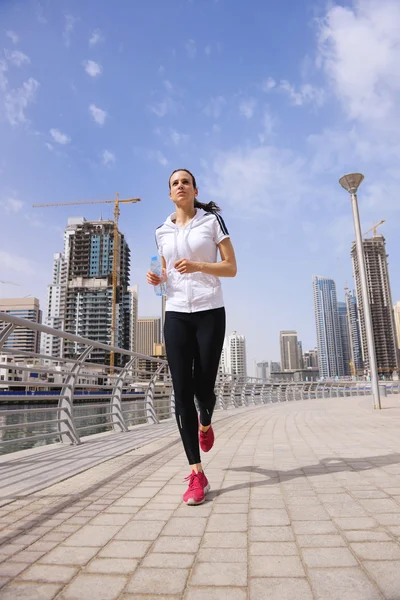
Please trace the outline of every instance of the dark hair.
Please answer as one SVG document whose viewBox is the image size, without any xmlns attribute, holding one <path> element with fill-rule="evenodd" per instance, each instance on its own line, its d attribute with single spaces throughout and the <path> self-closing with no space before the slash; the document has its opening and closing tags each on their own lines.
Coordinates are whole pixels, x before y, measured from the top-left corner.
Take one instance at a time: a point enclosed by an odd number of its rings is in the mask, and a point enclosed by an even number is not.
<svg viewBox="0 0 400 600">
<path fill-rule="evenodd" d="M 194 207 L 202 209 L 206 212 L 220 212 L 221 209 L 215 202 L 211 201 L 209 203 L 205 203 L 199 202 L 195 197 L 194 203 Z M 176 172 L 183 171 L 189 174 L 192 179 L 193 186 L 197 191 L 197 185 L 196 180 L 193 174 L 187 169 L 175 169 L 171 174 L 169 180 L 169 188 L 171 191 L 171 185 L 170 181 L 172 177 Z"/>
</svg>

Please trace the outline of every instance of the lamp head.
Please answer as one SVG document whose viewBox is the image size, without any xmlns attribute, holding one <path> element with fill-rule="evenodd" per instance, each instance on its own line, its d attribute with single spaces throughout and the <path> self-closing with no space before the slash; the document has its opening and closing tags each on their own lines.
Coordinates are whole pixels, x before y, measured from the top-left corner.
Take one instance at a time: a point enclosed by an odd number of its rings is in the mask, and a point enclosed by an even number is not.
<svg viewBox="0 0 400 600">
<path fill-rule="evenodd" d="M 359 186 L 364 179 L 364 175 L 357 173 L 353 173 L 345 175 L 339 179 L 339 182 L 342 187 L 351 194 L 355 194 L 357 191 Z"/>
</svg>

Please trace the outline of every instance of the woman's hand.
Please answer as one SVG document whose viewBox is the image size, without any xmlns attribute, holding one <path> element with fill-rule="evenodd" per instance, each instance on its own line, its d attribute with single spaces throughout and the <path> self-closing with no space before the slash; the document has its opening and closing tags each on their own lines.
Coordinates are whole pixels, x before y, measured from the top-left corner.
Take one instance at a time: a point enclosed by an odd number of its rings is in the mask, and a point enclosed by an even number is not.
<svg viewBox="0 0 400 600">
<path fill-rule="evenodd" d="M 162 276 L 161 277 L 157 275 L 153 272 L 152 271 L 148 271 L 146 275 L 147 281 L 150 285 L 156 286 L 161 284 L 162 283 L 166 282 L 167 278 L 166 272 L 163 268 L 162 272 Z"/>
<path fill-rule="evenodd" d="M 199 265 L 199 263 L 185 259 L 181 259 L 174 263 L 174 268 L 181 274 L 194 273 L 199 271 L 200 270 Z"/>
</svg>

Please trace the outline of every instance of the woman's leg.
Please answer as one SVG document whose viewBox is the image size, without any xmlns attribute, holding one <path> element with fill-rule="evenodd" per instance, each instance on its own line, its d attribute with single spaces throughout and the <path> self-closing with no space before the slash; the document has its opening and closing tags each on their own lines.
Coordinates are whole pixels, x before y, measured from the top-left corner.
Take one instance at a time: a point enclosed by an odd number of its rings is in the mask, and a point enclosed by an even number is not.
<svg viewBox="0 0 400 600">
<path fill-rule="evenodd" d="M 224 307 L 198 313 L 197 329 L 196 334 L 197 344 L 194 363 L 195 394 L 198 402 L 200 413 L 200 423 L 205 431 L 210 426 L 216 401 L 214 389 L 225 335 L 225 328 L 226 320 Z"/>
<path fill-rule="evenodd" d="M 189 464 L 196 470 L 201 470 L 198 434 L 198 420 L 196 408 L 194 402 L 194 389 L 193 366 L 196 344 L 196 332 L 191 314 L 166 311 L 164 333 L 167 357 L 172 378 L 175 397 L 175 410 L 178 427 Z"/>
</svg>

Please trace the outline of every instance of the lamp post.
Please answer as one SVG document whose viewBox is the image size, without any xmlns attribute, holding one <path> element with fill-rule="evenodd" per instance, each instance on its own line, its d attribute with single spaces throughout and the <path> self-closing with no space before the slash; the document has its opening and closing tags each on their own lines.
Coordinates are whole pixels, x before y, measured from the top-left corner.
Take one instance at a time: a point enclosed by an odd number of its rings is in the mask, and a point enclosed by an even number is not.
<svg viewBox="0 0 400 600">
<path fill-rule="evenodd" d="M 351 199 L 355 232 L 357 257 L 358 258 L 363 308 L 365 324 L 371 381 L 372 392 L 375 410 L 381 408 L 378 379 L 375 347 L 367 283 L 364 252 L 362 238 L 357 198 L 357 190 L 364 178 L 363 174 L 355 173 L 343 176 L 339 181 L 342 187 L 351 194 Z"/>
</svg>

